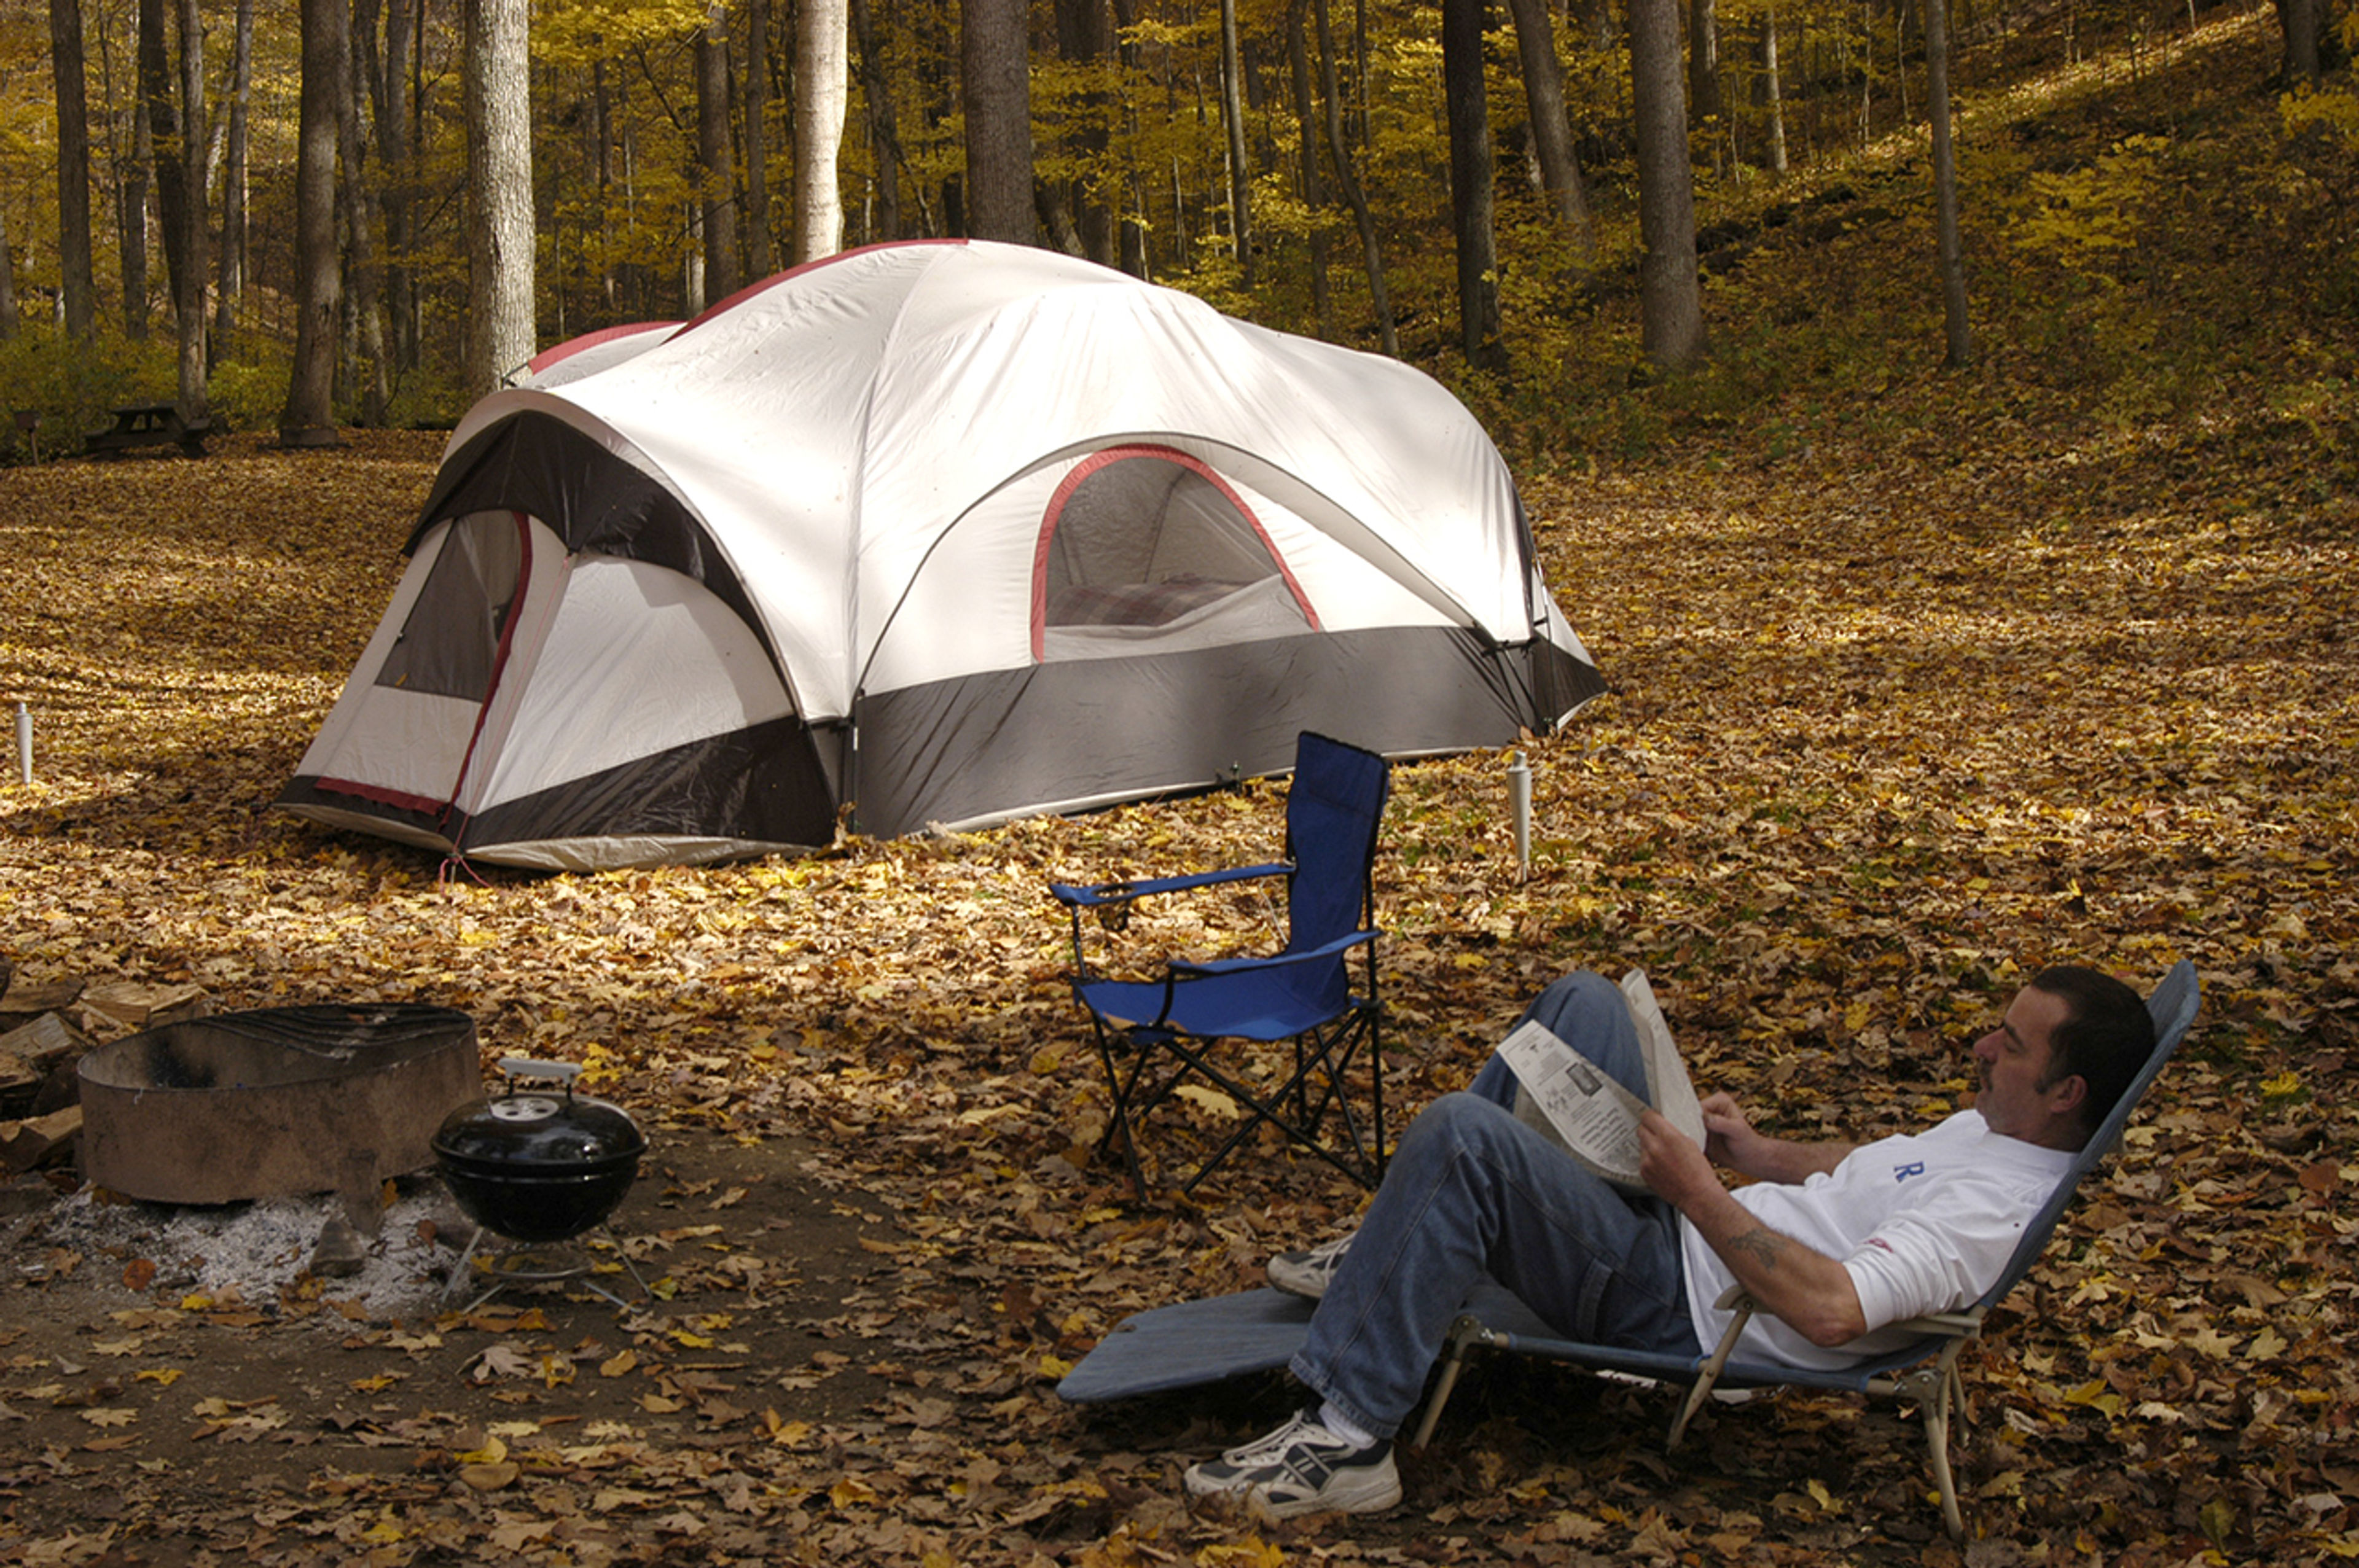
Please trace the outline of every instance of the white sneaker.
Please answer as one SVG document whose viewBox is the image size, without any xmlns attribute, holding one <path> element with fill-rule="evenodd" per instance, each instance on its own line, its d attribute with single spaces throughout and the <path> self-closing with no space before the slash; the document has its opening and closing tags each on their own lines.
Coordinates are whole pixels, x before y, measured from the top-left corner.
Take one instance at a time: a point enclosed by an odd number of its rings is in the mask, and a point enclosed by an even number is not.
<svg viewBox="0 0 2359 1568">
<path fill-rule="evenodd" d="M 1184 1479 L 1190 1495 L 1200 1498 L 1226 1497 L 1241 1501 L 1265 1522 L 1320 1511 L 1377 1512 L 1397 1506 L 1402 1495 L 1390 1442 L 1383 1439 L 1366 1447 L 1358 1446 L 1321 1425 L 1315 1411 L 1303 1411 L 1268 1435 L 1188 1469 Z"/>
<path fill-rule="evenodd" d="M 1268 1284 L 1284 1292 L 1312 1300 L 1321 1299 L 1356 1232 L 1350 1232 L 1308 1250 L 1286 1252 L 1271 1257 L 1264 1267 Z"/>
</svg>

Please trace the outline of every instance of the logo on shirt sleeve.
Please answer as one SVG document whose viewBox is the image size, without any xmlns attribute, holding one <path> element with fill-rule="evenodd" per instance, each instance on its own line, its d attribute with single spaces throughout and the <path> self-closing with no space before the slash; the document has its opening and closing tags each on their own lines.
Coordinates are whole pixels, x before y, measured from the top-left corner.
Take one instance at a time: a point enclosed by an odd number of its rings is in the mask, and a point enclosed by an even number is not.
<svg viewBox="0 0 2359 1568">
<path fill-rule="evenodd" d="M 1897 1183 L 1905 1182 L 1913 1177 L 1926 1173 L 1927 1166 L 1923 1162 L 1914 1162 L 1897 1165 L 1894 1169 L 1894 1175 Z"/>
</svg>

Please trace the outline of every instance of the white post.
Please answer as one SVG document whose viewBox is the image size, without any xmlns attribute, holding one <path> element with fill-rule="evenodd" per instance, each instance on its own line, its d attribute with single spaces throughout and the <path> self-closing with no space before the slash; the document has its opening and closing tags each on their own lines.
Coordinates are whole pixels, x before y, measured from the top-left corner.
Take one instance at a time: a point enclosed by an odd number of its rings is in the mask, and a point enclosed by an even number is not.
<svg viewBox="0 0 2359 1568">
<path fill-rule="evenodd" d="M 1519 751 L 1512 753 L 1509 775 L 1513 831 L 1519 881 L 1528 879 L 1532 804 L 1532 775 L 1524 752 Z"/>
<path fill-rule="evenodd" d="M 29 785 L 33 781 L 33 746 L 31 716 L 27 703 L 19 699 L 15 709 L 15 730 L 21 783 Z"/>
</svg>

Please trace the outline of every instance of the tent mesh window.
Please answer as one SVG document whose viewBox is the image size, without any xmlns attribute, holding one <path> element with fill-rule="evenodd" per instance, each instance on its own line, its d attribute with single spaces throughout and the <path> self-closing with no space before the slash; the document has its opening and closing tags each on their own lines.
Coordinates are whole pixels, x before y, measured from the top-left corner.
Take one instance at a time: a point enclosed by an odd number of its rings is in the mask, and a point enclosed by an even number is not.
<svg viewBox="0 0 2359 1568">
<path fill-rule="evenodd" d="M 376 685 L 480 702 L 488 697 L 497 667 L 502 637 L 524 581 L 524 526 L 506 514 L 477 514 L 453 522 L 397 639 L 379 671 Z"/>
<path fill-rule="evenodd" d="M 1050 626 L 1163 626 L 1281 574 L 1271 546 L 1232 492 L 1196 465 L 1174 453 L 1103 453 L 1075 470 L 1050 506 L 1044 566 L 1045 622 Z"/>
</svg>

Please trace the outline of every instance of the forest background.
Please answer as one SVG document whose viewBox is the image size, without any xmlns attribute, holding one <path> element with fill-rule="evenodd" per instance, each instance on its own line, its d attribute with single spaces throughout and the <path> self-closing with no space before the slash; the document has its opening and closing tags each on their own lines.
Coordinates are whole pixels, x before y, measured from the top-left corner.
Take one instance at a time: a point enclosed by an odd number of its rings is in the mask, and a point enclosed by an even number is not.
<svg viewBox="0 0 2359 1568">
<path fill-rule="evenodd" d="M 2341 70 L 2354 21 L 2331 0 L 2277 0 L 2274 66 L 2284 132 L 2252 170 L 2243 211 L 2170 211 L 2192 193 L 2169 124 L 2132 109 L 2208 13 L 2145 0 L 1918 7 L 1893 0 L 990 0 L 877 8 L 864 0 L 611 5 L 599 0 L 55 0 L 0 11 L 0 395 L 67 451 L 116 405 L 176 401 L 181 416 L 328 441 L 338 424 L 442 427 L 542 347 L 617 321 L 685 319 L 780 266 L 854 243 L 956 233 L 1053 245 L 1194 291 L 1234 313 L 1412 358 L 1478 398 L 1611 419 L 1635 365 L 1691 367 L 1703 348 L 1700 279 L 1734 289 L 1714 305 L 1752 334 L 1801 327 L 1748 310 L 1740 263 L 1764 225 L 1797 221 L 1821 238 L 1856 218 L 1825 200 L 1831 169 L 1930 183 L 1878 196 L 1873 214 L 1933 224 L 1951 363 L 1975 351 L 1963 302 L 1969 245 L 1984 307 L 2034 356 L 2115 359 L 2150 348 L 2127 297 L 2153 286 L 2158 225 L 2193 216 L 2218 244 L 2251 243 L 2254 284 L 2331 309 L 2348 251 L 2347 157 L 2359 108 Z M 2118 145 L 2063 159 L 1999 132 L 2026 59 L 2060 48 L 2065 65 L 2117 57 L 2126 126 Z M 2191 362 L 2201 345 L 2171 333 L 2171 356 Z M 1980 127 L 1953 136 L 1951 98 Z"/>
<path fill-rule="evenodd" d="M 2351 95 L 2349 15 L 2235 6 L 2066 5 L 1959 13 L 1950 83 L 1973 353 L 1950 359 L 1922 14 L 1877 5 L 1776 12 L 1787 167 L 1777 169 L 1759 14 L 1723 0 L 1720 117 L 1693 115 L 1682 76 L 1702 346 L 1684 369 L 1646 338 L 1638 139 L 1621 20 L 1551 15 L 1582 206 L 1532 183 L 1521 35 L 1485 33 L 1502 362 L 1468 352 L 1440 12 L 1339 6 L 1317 50 L 1315 3 L 1237 12 L 1242 203 L 1221 108 L 1220 16 L 1143 11 L 1110 101 L 1150 104 L 1151 155 L 1074 154 L 1082 81 L 1043 11 L 1031 72 L 1035 237 L 1096 189 L 1131 222 L 1147 269 L 1226 308 L 1379 346 L 1375 287 L 1350 200 L 1299 190 L 1288 22 L 1299 17 L 1306 64 L 1331 50 L 1401 350 L 1466 396 L 1510 452 L 1550 579 L 1614 687 L 1562 733 L 1533 739 L 1538 830 L 1527 875 L 1509 843 L 1503 753 L 1401 766 L 1377 867 L 1393 1105 L 1453 1088 L 1538 984 L 1566 966 L 1647 967 L 1701 1081 L 1794 1135 L 1875 1133 L 1924 1119 L 1967 1090 L 1956 1043 L 1999 1008 L 2027 967 L 2084 956 L 2149 981 L 2178 956 L 2197 962 L 2207 992 L 2196 1033 L 1971 1371 L 1960 1444 L 1973 1540 L 1940 1541 L 1913 1422 L 1835 1399 L 1718 1411 L 1679 1454 L 1661 1453 L 1661 1397 L 1528 1368 L 1478 1370 L 1396 1516 L 1277 1531 L 1188 1513 L 1178 1468 L 1284 1412 L 1277 1379 L 1086 1411 L 1061 1405 L 1054 1379 L 1126 1312 L 1256 1281 L 1272 1249 L 1322 1238 L 1359 1195 L 1321 1168 L 1264 1147 L 1194 1199 L 1131 1199 L 1118 1168 L 1092 1152 L 1106 1111 L 1044 886 L 1260 859 L 1277 842 L 1283 784 L 744 865 L 590 877 L 440 877 L 432 860 L 271 812 L 387 596 L 446 422 L 468 396 L 464 19 L 410 11 L 418 240 L 335 237 L 334 451 L 284 451 L 276 425 L 296 378 L 300 75 L 284 30 L 256 29 L 239 283 L 206 302 L 208 410 L 234 427 L 203 462 L 56 460 L 117 405 L 180 384 L 162 282 L 124 290 L 147 254 L 117 243 L 93 257 L 90 332 L 58 323 L 53 83 L 39 16 L 6 11 L 11 113 L 0 148 L 16 335 L 0 347 L 12 406 L 46 414 L 0 474 L 0 697 L 26 702 L 37 736 L 35 779 L 0 786 L 0 951 L 24 980 L 198 989 L 218 1008 L 382 997 L 465 1008 L 488 1050 L 583 1059 L 647 1120 L 669 1162 L 698 1141 L 743 1150 L 740 1184 L 672 1184 L 711 1223 L 663 1232 L 673 1295 L 620 1322 L 598 1309 L 382 1324 L 331 1316 L 313 1286 L 230 1308 L 161 1288 L 134 1259 L 60 1249 L 16 1260 L 0 1317 L 0 1560 L 2328 1563 L 2359 1556 L 2352 1195 L 2359 1187 L 2359 114 Z M 693 133 L 699 36 L 661 27 L 565 55 L 554 9 L 535 15 L 534 333 L 673 316 L 713 297 Z M 842 154 L 845 241 L 943 231 L 967 169 L 956 38 L 945 17 L 870 16 L 917 53 L 889 74 L 898 160 L 875 126 L 860 53 Z M 860 1292 L 836 1308 L 795 1305 L 808 1236 L 727 1225 L 766 1183 L 815 1184 L 862 1215 Z M 118 218 L 148 213 L 128 109 L 136 15 L 90 12 L 94 189 Z M 1265 938 L 1250 910 L 1176 911 L 1135 933 L 1148 947 L 1239 948 Z M 206 49 L 208 227 L 217 234 L 230 133 L 213 135 L 225 54 Z M 777 47 L 740 54 L 729 12 L 730 103 L 749 102 L 746 60 L 771 60 L 770 114 L 793 99 Z M 1217 1102 L 1195 1101 L 1158 1134 L 1175 1153 L 1227 1125 Z M 399 183 L 363 135 L 359 189 Z M 779 1358 L 798 1314 L 823 1346 Z"/>
</svg>

